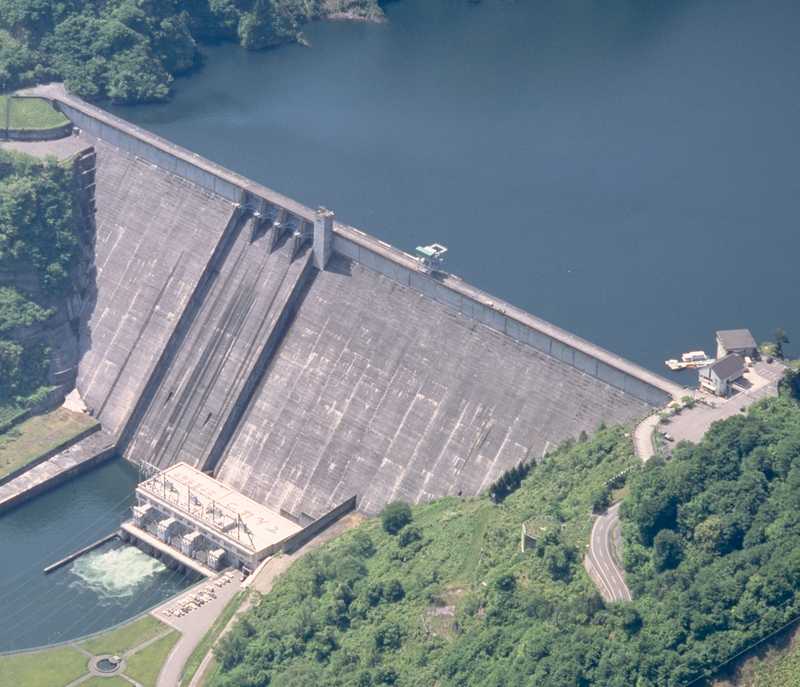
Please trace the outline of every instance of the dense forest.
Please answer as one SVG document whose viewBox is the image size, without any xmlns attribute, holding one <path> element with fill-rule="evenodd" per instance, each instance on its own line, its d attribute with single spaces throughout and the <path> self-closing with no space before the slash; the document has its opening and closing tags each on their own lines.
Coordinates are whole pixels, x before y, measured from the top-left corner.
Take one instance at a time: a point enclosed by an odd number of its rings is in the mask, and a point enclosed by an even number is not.
<svg viewBox="0 0 800 687">
<path fill-rule="evenodd" d="M 128 103 L 163 100 L 168 97 L 173 78 L 196 67 L 200 58 L 198 41 L 237 41 L 247 49 L 262 49 L 302 39 L 301 26 L 314 18 L 342 16 L 377 20 L 383 16 L 378 0 L 162 0 L 0 0 L 0 92 L 47 80 L 64 80 L 68 88 L 82 97 L 93 99 L 109 98 L 115 102 Z"/>
<path fill-rule="evenodd" d="M 79 255 L 79 215 L 72 189 L 72 172 L 70 166 L 51 161 L 42 161 L 0 150 L 0 420 L 9 412 L 22 408 L 34 401 L 47 382 L 49 370 L 49 352 L 41 337 L 31 336 L 30 328 L 47 321 L 53 313 L 53 305 L 69 294 L 72 274 Z"/>
<path fill-rule="evenodd" d="M 298 562 L 219 645 L 217 687 L 377 686 L 574 687 L 640 687 L 703 684 L 703 675 L 800 614 L 796 593 L 800 582 L 800 406 L 788 397 L 763 401 L 747 414 L 716 424 L 699 446 L 680 445 L 669 462 L 657 459 L 638 467 L 624 429 L 602 429 L 592 439 L 565 445 L 519 479 L 519 486 L 502 500 L 449 498 L 408 509 L 396 506 Z M 635 601 L 605 605 L 581 567 L 597 492 L 628 466 L 627 483 L 612 494 L 623 498 L 626 566 Z M 525 553 L 520 550 L 521 525 L 527 522 L 537 541 Z"/>
</svg>

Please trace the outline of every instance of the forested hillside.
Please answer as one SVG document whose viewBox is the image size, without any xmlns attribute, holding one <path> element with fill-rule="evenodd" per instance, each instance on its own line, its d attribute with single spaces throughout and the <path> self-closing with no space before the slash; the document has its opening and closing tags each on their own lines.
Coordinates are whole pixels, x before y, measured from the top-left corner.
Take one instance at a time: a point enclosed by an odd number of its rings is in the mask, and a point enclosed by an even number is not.
<svg viewBox="0 0 800 687">
<path fill-rule="evenodd" d="M 699 447 L 681 446 L 668 464 L 657 460 L 629 472 L 624 508 L 626 552 L 635 602 L 605 605 L 580 566 L 591 525 L 591 508 L 608 479 L 635 463 L 624 429 L 604 429 L 590 440 L 562 447 L 522 479 L 520 487 L 495 506 L 489 499 L 445 499 L 405 511 L 399 507 L 302 559 L 220 645 L 217 687 L 437 686 L 635 687 L 685 685 L 800 613 L 796 592 L 800 583 L 800 406 L 786 398 L 766 401 L 744 416 L 716 425 Z M 527 521 L 538 540 L 526 553 L 520 551 L 521 524 Z"/>
<path fill-rule="evenodd" d="M 176 75 L 189 71 L 199 63 L 198 41 L 237 41 L 247 49 L 262 49 L 301 39 L 301 26 L 309 20 L 327 16 L 378 19 L 383 16 L 378 0 L 165 0 L 0 0 L 0 91 L 49 80 L 64 80 L 68 88 L 82 97 L 93 99 L 108 98 L 121 103 L 163 100 L 169 95 L 171 83 Z"/>
<path fill-rule="evenodd" d="M 47 321 L 71 290 L 72 274 L 77 265 L 80 250 L 79 231 L 79 214 L 73 192 L 71 167 L 52 161 L 42 162 L 26 156 L 11 154 L 0 150 L 0 420 L 32 403 L 47 385 L 49 369 L 49 353 L 45 340 L 30 330 Z"/>
</svg>

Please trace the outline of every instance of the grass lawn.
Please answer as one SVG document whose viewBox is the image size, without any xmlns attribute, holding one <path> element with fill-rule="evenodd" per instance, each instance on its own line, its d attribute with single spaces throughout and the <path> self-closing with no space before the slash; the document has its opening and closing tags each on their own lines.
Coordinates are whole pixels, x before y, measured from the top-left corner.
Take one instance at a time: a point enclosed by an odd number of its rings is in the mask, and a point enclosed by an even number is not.
<svg viewBox="0 0 800 687">
<path fill-rule="evenodd" d="M 145 615 L 137 621 L 123 626 L 117 629 L 82 643 L 83 648 L 96 656 L 104 654 L 115 654 L 120 655 L 165 631 L 168 627 L 150 615 Z"/>
<path fill-rule="evenodd" d="M 68 122 L 67 118 L 61 113 L 54 109 L 47 100 L 36 98 L 11 98 L 9 125 L 11 129 L 48 129 L 58 127 Z M 9 103 L 9 96 L 0 96 L 0 128 L 6 128 L 6 109 Z"/>
<path fill-rule="evenodd" d="M 2 684 L 17 687 L 63 687 L 87 672 L 88 661 L 87 657 L 71 647 L 64 647 L 54 650 L 12 655 L 0 657 L 0 676 L 2 676 Z"/>
<path fill-rule="evenodd" d="M 0 478 L 15 470 L 24 466 L 33 461 L 45 452 L 54 448 L 92 426 L 98 424 L 96 420 L 88 415 L 71 411 L 64 408 L 58 408 L 50 413 L 34 417 L 12 428 L 0 436 Z"/>
<path fill-rule="evenodd" d="M 85 681 L 80 683 L 80 687 L 130 687 L 131 683 L 123 678 L 118 676 L 111 676 L 109 677 L 93 677 Z"/>
<path fill-rule="evenodd" d="M 64 687 L 79 678 L 89 673 L 89 658 L 72 646 L 67 646 L 41 651 L 0 656 L 0 687 Z M 83 649 L 97 656 L 104 654 L 114 654 L 123 655 L 128 651 L 167 631 L 169 627 L 147 614 L 140 619 L 80 644 Z M 145 687 L 154 687 L 159 671 L 171 649 L 181 634 L 172 629 L 166 636 L 126 659 L 127 666 L 124 672 Z M 80 685 L 87 687 L 129 687 L 131 682 L 120 676 L 90 677 Z"/>
<path fill-rule="evenodd" d="M 176 630 L 126 659 L 127 665 L 124 673 L 138 682 L 145 687 L 155 687 L 156 681 L 161 668 L 174 645 L 178 640 L 180 635 Z"/>
<path fill-rule="evenodd" d="M 184 671 L 181 677 L 181 687 L 190 683 L 206 654 L 213 645 L 233 615 L 240 606 L 246 596 L 244 591 L 239 591 L 231 600 L 226 607 L 221 615 L 217 619 L 191 654 L 184 667 Z"/>
</svg>

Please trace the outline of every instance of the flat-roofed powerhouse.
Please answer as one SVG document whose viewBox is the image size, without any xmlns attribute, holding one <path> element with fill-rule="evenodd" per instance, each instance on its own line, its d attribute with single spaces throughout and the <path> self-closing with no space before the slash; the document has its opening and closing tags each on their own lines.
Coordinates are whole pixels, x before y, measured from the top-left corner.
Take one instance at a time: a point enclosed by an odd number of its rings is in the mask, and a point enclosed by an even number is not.
<svg viewBox="0 0 800 687">
<path fill-rule="evenodd" d="M 299 525 L 184 462 L 180 462 L 140 483 L 137 488 L 137 495 L 162 510 L 177 512 L 200 530 L 206 530 L 237 548 L 245 548 L 256 560 L 268 554 L 274 546 L 302 529 Z"/>
</svg>

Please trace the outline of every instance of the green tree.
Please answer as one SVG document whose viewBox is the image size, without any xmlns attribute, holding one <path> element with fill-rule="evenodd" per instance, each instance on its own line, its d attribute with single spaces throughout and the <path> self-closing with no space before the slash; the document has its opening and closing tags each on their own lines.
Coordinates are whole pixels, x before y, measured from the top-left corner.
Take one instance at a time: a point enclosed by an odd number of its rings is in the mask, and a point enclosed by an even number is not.
<svg viewBox="0 0 800 687">
<path fill-rule="evenodd" d="M 681 560 L 682 552 L 682 548 L 681 539 L 679 535 L 671 530 L 665 529 L 658 532 L 653 541 L 653 563 L 656 570 L 661 571 L 668 570 L 676 567 Z"/>
<path fill-rule="evenodd" d="M 383 529 L 390 534 L 396 534 L 412 521 L 412 516 L 411 508 L 408 504 L 401 502 L 395 502 L 386 506 L 381 514 L 381 518 Z"/>
</svg>

